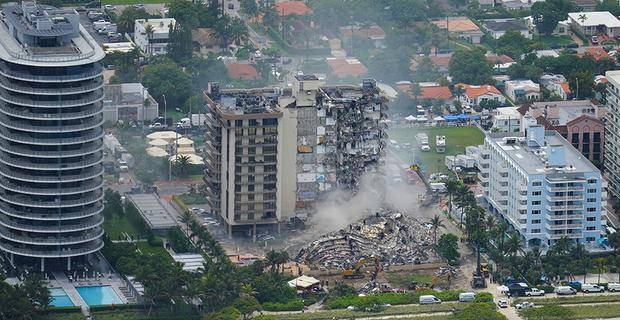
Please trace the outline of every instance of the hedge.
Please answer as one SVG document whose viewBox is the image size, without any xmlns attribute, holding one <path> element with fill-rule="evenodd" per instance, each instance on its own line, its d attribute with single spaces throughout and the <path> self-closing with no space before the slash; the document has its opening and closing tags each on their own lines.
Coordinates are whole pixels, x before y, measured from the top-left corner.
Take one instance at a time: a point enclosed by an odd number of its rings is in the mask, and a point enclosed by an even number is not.
<svg viewBox="0 0 620 320">
<path fill-rule="evenodd" d="M 476 294 L 476 296 L 474 302 L 493 302 L 493 296 L 491 293 L 487 292 L 480 292 Z"/>
<path fill-rule="evenodd" d="M 78 306 L 68 306 L 60 307 L 50 306 L 47 310 L 48 315 L 49 314 L 66 313 L 74 313 L 81 312 L 81 308 Z"/>
<path fill-rule="evenodd" d="M 374 294 L 372 299 L 376 299 L 383 304 L 397 305 L 408 304 L 415 304 L 419 303 L 419 297 L 422 295 L 433 295 L 442 300 L 443 301 L 458 301 L 458 295 L 464 291 L 460 290 L 447 290 L 443 291 L 427 290 L 423 290 L 413 293 L 382 293 Z M 343 309 L 349 306 L 356 305 L 363 302 L 365 300 L 370 299 L 369 296 L 363 296 L 349 295 L 328 300 L 326 304 L 326 309 Z"/>
<path fill-rule="evenodd" d="M 189 211 L 189 209 L 187 205 L 183 202 L 181 198 L 176 195 L 173 195 L 172 197 L 172 201 L 176 203 L 182 210 L 183 211 Z"/>
<path fill-rule="evenodd" d="M 263 309 L 267 311 L 299 311 L 303 309 L 304 307 L 304 301 L 299 298 L 288 301 L 287 303 L 277 303 L 267 302 L 262 305 Z"/>
<path fill-rule="evenodd" d="M 147 307 L 143 304 L 119 304 L 115 305 L 96 305 L 90 306 L 90 310 L 94 312 L 101 311 L 127 310 L 143 310 Z"/>
</svg>

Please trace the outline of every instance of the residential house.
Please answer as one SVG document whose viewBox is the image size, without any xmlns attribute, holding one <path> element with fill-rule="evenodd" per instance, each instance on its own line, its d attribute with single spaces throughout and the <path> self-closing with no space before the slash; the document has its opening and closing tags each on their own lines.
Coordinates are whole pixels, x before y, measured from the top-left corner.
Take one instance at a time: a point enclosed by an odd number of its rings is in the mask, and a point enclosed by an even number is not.
<svg viewBox="0 0 620 320">
<path fill-rule="evenodd" d="M 483 101 L 488 100 L 492 100 L 497 101 L 501 104 L 505 103 L 505 97 L 501 93 L 495 86 L 491 85 L 476 85 L 462 84 L 458 84 L 454 86 L 460 89 L 462 93 L 460 96 L 459 101 L 464 105 L 472 107 L 477 106 Z"/>
<path fill-rule="evenodd" d="M 603 47 L 590 47 L 585 49 L 585 54 L 586 54 L 592 57 L 595 61 L 599 61 L 605 59 L 612 59 L 611 57 Z"/>
<path fill-rule="evenodd" d="M 432 20 L 431 22 L 441 29 L 447 29 L 449 33 L 459 38 L 464 39 L 474 44 L 479 44 L 484 34 L 476 24 L 467 17 L 459 16 L 461 17 L 450 17 Z"/>
<path fill-rule="evenodd" d="M 125 83 L 123 84 L 105 85 L 104 90 L 103 111 L 104 121 L 115 123 L 120 120 L 127 121 L 131 120 L 135 121 L 154 120 L 158 115 L 158 102 L 149 94 L 148 89 L 144 87 L 141 83 Z"/>
<path fill-rule="evenodd" d="M 173 18 L 164 18 L 160 19 L 141 19 L 135 20 L 134 29 L 134 42 L 139 49 L 148 56 L 166 54 L 169 40 L 169 35 L 170 29 L 176 25 L 176 20 Z"/>
<path fill-rule="evenodd" d="M 559 21 L 557 25 L 551 34 L 557 36 L 570 35 L 570 20 L 568 19 L 563 21 Z M 537 29 L 532 16 L 528 16 L 523 19 L 524 23 L 528 26 L 528 30 L 529 29 L 531 34 L 538 34 L 538 30 Z"/>
<path fill-rule="evenodd" d="M 330 57 L 325 59 L 330 68 L 332 74 L 336 77 L 340 79 L 344 78 L 351 77 L 355 78 L 360 77 L 367 75 L 368 71 L 366 67 L 356 58 L 334 58 Z"/>
<path fill-rule="evenodd" d="M 505 82 L 505 92 L 508 97 L 515 102 L 532 101 L 538 101 L 540 98 L 540 85 L 528 79 L 529 80 L 510 80 Z"/>
<path fill-rule="evenodd" d="M 196 28 L 191 30 L 191 34 L 192 40 L 198 50 L 201 54 L 205 55 L 212 52 L 217 52 L 221 51 L 219 39 L 213 36 L 213 31 L 209 28 Z"/>
<path fill-rule="evenodd" d="M 593 12 L 574 12 L 568 14 L 572 28 L 587 36 L 602 35 L 613 38 L 620 36 L 620 20 L 607 11 L 597 11 Z"/>
<path fill-rule="evenodd" d="M 482 25 L 485 30 L 495 39 L 497 39 L 504 35 L 508 30 L 512 30 L 518 32 L 526 38 L 531 39 L 532 37 L 530 30 L 526 24 L 522 19 L 508 18 L 503 19 L 488 19 L 484 20 Z"/>
<path fill-rule="evenodd" d="M 518 109 L 521 115 L 529 117 L 534 120 L 540 125 L 544 126 L 546 130 L 555 130 L 561 135 L 587 158 L 596 165 L 601 166 L 604 158 L 605 124 L 603 119 L 606 113 L 604 108 L 600 108 L 589 100 L 570 100 L 571 101 L 536 102 L 529 105 L 523 105 Z"/>
<path fill-rule="evenodd" d="M 310 8 L 302 1 L 286 1 L 282 2 L 275 3 L 275 9 L 280 17 L 284 17 L 294 15 L 302 16 L 312 12 L 311 8 Z"/>
<path fill-rule="evenodd" d="M 500 107 L 493 110 L 492 123 L 492 132 L 519 132 L 521 125 L 521 120 L 522 116 L 517 109 L 517 107 Z"/>
<path fill-rule="evenodd" d="M 428 56 L 437 69 L 439 73 L 445 76 L 449 76 L 449 64 L 453 55 L 451 54 L 442 54 L 432 55 Z M 410 70 L 413 72 L 415 72 L 420 61 L 426 57 L 424 56 L 417 56 L 411 59 Z"/>
<path fill-rule="evenodd" d="M 561 100 L 567 100 L 570 98 L 571 92 L 569 85 L 564 76 L 560 75 L 544 74 L 539 78 L 539 84 L 549 91 L 551 95 L 555 95 L 557 97 L 561 98 Z"/>
<path fill-rule="evenodd" d="M 231 63 L 226 65 L 227 70 L 229 78 L 249 81 L 260 80 L 261 78 L 255 67 L 251 64 L 247 63 Z"/>
<path fill-rule="evenodd" d="M 531 8 L 532 4 L 531 1 L 515 0 L 497 0 L 498 4 L 499 5 L 507 10 L 516 10 L 527 9 Z"/>
<path fill-rule="evenodd" d="M 339 28 L 341 37 L 350 41 L 351 36 L 354 35 L 357 37 L 366 38 L 371 40 L 376 48 L 380 48 L 384 47 L 384 41 L 386 35 L 384 31 L 380 26 L 376 25 L 369 26 L 344 26 Z"/>
<path fill-rule="evenodd" d="M 505 73 L 510 66 L 516 63 L 512 58 L 506 55 L 499 55 L 487 54 L 486 56 L 486 60 L 490 62 L 494 65 L 494 71 L 496 74 Z"/>
</svg>

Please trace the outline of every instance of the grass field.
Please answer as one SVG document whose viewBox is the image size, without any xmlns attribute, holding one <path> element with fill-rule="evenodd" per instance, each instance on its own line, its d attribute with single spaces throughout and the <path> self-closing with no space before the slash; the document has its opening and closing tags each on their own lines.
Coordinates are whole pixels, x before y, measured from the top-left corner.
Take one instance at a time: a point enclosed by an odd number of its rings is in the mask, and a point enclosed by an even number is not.
<svg viewBox="0 0 620 320">
<path fill-rule="evenodd" d="M 574 313 L 572 319 L 590 319 L 613 318 L 617 318 L 620 314 L 620 304 L 599 304 L 595 305 L 588 305 L 572 306 L 566 307 Z"/>
<path fill-rule="evenodd" d="M 137 248 L 143 253 L 148 254 L 152 254 L 160 256 L 162 260 L 163 259 L 172 262 L 173 260 L 169 253 L 164 248 L 160 246 L 155 247 L 149 246 L 148 242 L 138 242 L 137 244 Z"/>
<path fill-rule="evenodd" d="M 558 46 L 562 46 L 560 47 L 566 46 L 574 42 L 570 36 L 538 36 L 533 40 L 535 41 L 542 44 L 547 47 Z"/>
<path fill-rule="evenodd" d="M 515 299 L 514 304 L 519 303 L 523 301 L 531 301 L 538 305 L 559 305 L 568 304 L 591 303 L 599 303 L 616 302 L 620 302 L 620 295 L 582 295 L 584 296 L 563 297 L 545 298 L 541 298 Z"/>
<path fill-rule="evenodd" d="M 397 141 L 401 148 L 395 151 L 398 156 L 404 161 L 409 164 L 417 163 L 425 173 L 441 172 L 447 172 L 448 168 L 445 165 L 445 156 L 452 155 L 463 154 L 467 146 L 483 144 L 484 134 L 477 127 L 473 126 L 451 127 L 423 127 L 393 128 L 388 131 L 389 139 Z M 427 152 L 423 152 L 419 150 L 416 144 L 415 135 L 421 132 L 427 133 L 431 150 Z M 435 148 L 435 135 L 444 135 L 446 138 L 446 153 L 440 154 L 436 153 Z M 401 147 L 405 143 L 410 143 L 413 150 Z"/>
<path fill-rule="evenodd" d="M 153 4 L 168 3 L 172 1 L 170 0 L 101 0 L 102 4 L 105 5 L 109 4 L 116 5 L 122 5 L 141 4 Z"/>
<path fill-rule="evenodd" d="M 139 234 L 135 227 L 129 222 L 129 220 L 124 217 L 120 217 L 117 215 L 113 215 L 113 217 L 107 217 L 104 222 L 104 229 L 110 238 L 114 240 L 120 239 L 120 238 L 124 232 L 135 238 L 138 237 Z"/>
<path fill-rule="evenodd" d="M 400 315 L 408 314 L 408 315 L 443 312 L 450 312 L 454 309 L 459 310 L 467 306 L 466 304 L 450 303 L 443 303 L 445 304 L 431 305 L 419 305 L 397 306 L 388 307 L 388 308 L 380 312 L 373 313 L 345 310 L 320 311 L 309 313 L 282 314 L 278 315 L 278 319 L 289 320 L 321 320 L 342 319 L 352 319 L 372 316 L 373 317 Z M 426 320 L 441 320 L 448 319 L 448 316 L 438 315 L 439 316 L 423 317 L 415 317 L 415 319 Z"/>
<path fill-rule="evenodd" d="M 432 276 L 430 275 L 403 273 L 390 272 L 386 274 L 389 282 L 393 287 L 403 288 L 407 288 L 412 282 L 423 283 L 428 283 L 428 284 L 432 283 Z"/>
</svg>

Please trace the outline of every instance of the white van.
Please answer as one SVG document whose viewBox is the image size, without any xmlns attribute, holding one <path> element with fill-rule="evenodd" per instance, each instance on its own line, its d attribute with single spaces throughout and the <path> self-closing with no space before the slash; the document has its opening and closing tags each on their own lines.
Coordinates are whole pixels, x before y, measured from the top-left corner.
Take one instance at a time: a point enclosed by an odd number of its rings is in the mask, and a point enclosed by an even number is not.
<svg viewBox="0 0 620 320">
<path fill-rule="evenodd" d="M 608 283 L 607 286 L 608 291 L 613 292 L 615 292 L 620 291 L 620 283 Z"/>
<path fill-rule="evenodd" d="M 459 294 L 459 302 L 469 302 L 474 301 L 476 296 L 474 292 L 465 292 Z"/>
<path fill-rule="evenodd" d="M 595 292 L 600 292 L 604 291 L 604 289 L 603 287 L 596 284 L 595 284 L 585 283 L 587 284 L 583 284 L 581 288 L 582 292 L 586 293 Z"/>
<path fill-rule="evenodd" d="M 557 286 L 559 287 L 555 287 L 554 292 L 558 295 L 574 295 L 578 292 L 575 289 L 569 286 Z"/>
<path fill-rule="evenodd" d="M 419 297 L 419 302 L 421 305 L 428 304 L 440 304 L 442 301 L 438 298 L 433 295 L 423 295 Z"/>
</svg>

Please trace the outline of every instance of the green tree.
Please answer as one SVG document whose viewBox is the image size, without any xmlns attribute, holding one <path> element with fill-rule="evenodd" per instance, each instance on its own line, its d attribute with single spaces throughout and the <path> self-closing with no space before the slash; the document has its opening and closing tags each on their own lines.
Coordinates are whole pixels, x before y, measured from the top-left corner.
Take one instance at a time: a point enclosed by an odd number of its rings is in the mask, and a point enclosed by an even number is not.
<svg viewBox="0 0 620 320">
<path fill-rule="evenodd" d="M 177 22 L 174 26 L 170 25 L 169 37 L 169 41 L 167 47 L 167 52 L 169 57 L 176 62 L 180 63 L 184 63 L 191 58 L 193 50 L 193 45 L 191 33 L 191 29 Z"/>
<path fill-rule="evenodd" d="M 487 61 L 483 50 L 465 50 L 461 49 L 456 51 L 452 57 L 449 66 L 450 75 L 453 77 L 453 83 L 463 83 L 477 85 L 492 83 L 491 78 L 493 71 L 493 67 L 491 62 Z"/>
<path fill-rule="evenodd" d="M 256 298 L 250 295 L 246 295 L 233 300 L 232 307 L 238 310 L 243 316 L 244 320 L 250 319 L 253 312 L 260 310 L 260 305 Z"/>
<path fill-rule="evenodd" d="M 174 168 L 174 170 L 179 176 L 183 177 L 187 176 L 187 175 L 192 164 L 191 165 L 190 159 L 188 155 L 180 155 L 174 159 L 172 164 Z"/>
<path fill-rule="evenodd" d="M 594 264 L 597 270 L 598 274 L 597 283 L 601 283 L 600 276 L 601 278 L 601 273 L 605 272 L 607 269 L 607 264 L 608 260 L 603 257 L 599 257 L 599 258 L 594 259 Z"/>
<path fill-rule="evenodd" d="M 462 183 L 460 180 L 454 179 L 448 179 L 446 182 L 446 192 L 448 196 L 448 208 L 449 214 L 452 214 L 453 201 L 455 197 L 462 189 L 461 190 Z"/>
<path fill-rule="evenodd" d="M 578 72 L 570 76 L 568 80 L 571 91 L 576 99 L 586 99 L 594 97 L 594 86 L 595 86 L 592 72 L 588 71 Z"/>
<path fill-rule="evenodd" d="M 146 19 L 157 18 L 161 17 L 158 15 L 154 15 L 149 13 L 144 9 L 140 8 L 128 7 L 123 10 L 121 14 L 118 18 L 117 23 L 118 31 L 121 33 L 134 33 L 134 26 L 135 20 L 142 19 Z"/>
<path fill-rule="evenodd" d="M 440 76 L 440 75 L 436 67 L 432 61 L 429 57 L 424 57 L 418 64 L 414 73 L 413 78 L 415 82 L 436 81 Z"/>
<path fill-rule="evenodd" d="M 238 17 L 234 17 L 230 22 L 228 28 L 229 36 L 233 43 L 240 46 L 249 39 L 248 29 L 244 21 Z"/>
<path fill-rule="evenodd" d="M 436 247 L 437 252 L 451 265 L 458 265 L 460 257 L 460 254 L 458 248 L 458 237 L 453 234 L 449 233 L 441 235 L 437 243 Z"/>
<path fill-rule="evenodd" d="M 596 11 L 609 11 L 612 15 L 616 16 L 620 16 L 620 4 L 618 1 L 614 0 L 600 0 L 596 5 Z"/>
<path fill-rule="evenodd" d="M 163 61 L 149 65 L 145 69 L 142 78 L 143 84 L 148 87 L 151 94 L 159 103 L 163 107 L 163 100 L 162 95 L 165 95 L 169 110 L 173 110 L 174 108 L 183 105 L 190 95 L 192 86 L 190 76 L 181 69 L 178 65 L 171 61 L 164 59 Z"/>
<path fill-rule="evenodd" d="M 512 30 L 508 30 L 500 37 L 499 37 L 495 43 L 495 51 L 499 54 L 504 54 L 509 56 L 515 59 L 519 59 L 521 55 L 526 53 L 531 50 L 531 40 L 524 37 L 520 32 Z"/>
<path fill-rule="evenodd" d="M 572 0 L 547 0 L 543 2 L 535 2 L 532 6 L 531 11 L 533 19 L 538 31 L 543 34 L 550 35 L 556 27 L 559 21 L 566 20 L 569 12 L 574 12 L 579 11 L 579 9 Z"/>
<path fill-rule="evenodd" d="M 441 217 L 437 215 L 434 215 L 429 222 L 430 227 L 433 231 L 433 244 L 436 245 L 437 243 L 437 233 L 440 228 L 441 228 L 445 229 L 446 227 Z"/>
<path fill-rule="evenodd" d="M 409 68 L 411 55 L 408 48 L 401 47 L 397 48 L 394 48 L 390 50 L 383 50 L 369 59 L 367 66 L 371 75 L 381 81 L 388 82 L 394 82 L 412 78 L 411 77 L 411 72 Z"/>
<path fill-rule="evenodd" d="M 259 11 L 259 7 L 256 1 L 257 0 L 240 0 L 240 7 L 242 12 L 247 15 L 252 17 L 256 17 L 258 15 Z"/>
</svg>

